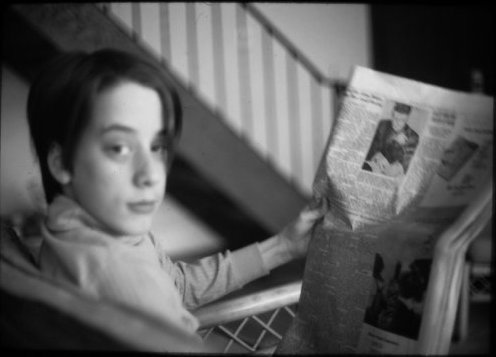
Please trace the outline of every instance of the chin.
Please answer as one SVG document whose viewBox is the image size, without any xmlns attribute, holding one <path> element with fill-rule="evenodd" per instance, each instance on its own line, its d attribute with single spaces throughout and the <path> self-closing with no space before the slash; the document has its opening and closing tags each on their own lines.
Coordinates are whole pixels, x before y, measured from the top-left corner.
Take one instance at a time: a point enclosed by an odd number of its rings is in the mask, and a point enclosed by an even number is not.
<svg viewBox="0 0 496 357">
<path fill-rule="evenodd" d="M 140 235 L 147 234 L 150 230 L 151 227 L 147 225 L 146 227 L 140 227 L 142 226 L 136 227 L 131 227 L 125 230 L 125 234 L 128 235 Z"/>
<path fill-rule="evenodd" d="M 131 236 L 147 234 L 151 229 L 151 223 L 147 222 L 137 222 L 136 224 L 116 225 L 113 231 L 120 235 L 129 235 Z"/>
</svg>

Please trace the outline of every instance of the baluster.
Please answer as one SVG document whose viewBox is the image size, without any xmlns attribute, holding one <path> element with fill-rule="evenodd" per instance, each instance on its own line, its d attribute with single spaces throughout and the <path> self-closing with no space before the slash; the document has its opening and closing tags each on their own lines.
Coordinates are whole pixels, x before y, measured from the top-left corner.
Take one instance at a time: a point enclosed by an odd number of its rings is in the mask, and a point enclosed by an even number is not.
<svg viewBox="0 0 496 357">
<path fill-rule="evenodd" d="M 106 2 L 101 2 L 96 5 L 102 10 L 102 11 L 106 16 L 110 11 L 110 3 Z"/>
<path fill-rule="evenodd" d="M 259 144 L 267 150 L 269 158 L 279 167 L 287 166 L 283 171 L 291 176 L 291 180 L 300 186 L 304 186 L 304 179 L 308 177 L 308 170 L 316 168 L 321 155 L 332 119 L 337 113 L 341 96 L 344 88 L 343 84 L 324 77 L 308 58 L 307 58 L 252 5 L 238 3 L 233 7 L 232 20 L 227 21 L 223 13 L 223 4 L 210 3 L 212 46 L 212 82 L 213 87 L 207 89 L 220 113 L 226 113 L 233 103 L 239 108 L 239 116 L 235 112 L 229 114 L 239 119 L 241 135 L 246 137 L 254 146 L 258 142 L 253 137 L 258 127 L 262 130 Z M 191 85 L 200 87 L 200 49 L 197 18 L 197 5 L 193 3 L 181 3 L 181 8 L 175 9 L 172 4 L 160 2 L 159 7 L 159 26 L 160 34 L 157 45 L 164 60 L 183 72 Z M 126 11 L 120 11 L 132 28 L 133 37 L 138 38 L 144 35 L 143 10 L 139 3 L 128 3 Z M 236 36 L 237 50 L 237 67 L 234 59 L 236 70 L 227 62 L 226 45 L 233 42 L 224 32 L 229 24 L 236 26 L 237 30 L 232 36 Z M 260 48 L 258 41 L 252 41 L 250 37 L 248 13 L 252 16 L 262 28 Z M 261 73 L 251 73 L 255 70 L 251 52 L 256 42 L 256 50 L 261 50 Z M 259 85 L 264 94 L 263 108 L 257 109 L 252 106 L 258 102 L 258 92 L 251 93 Z M 280 71 L 274 66 L 277 62 L 274 46 L 280 46 L 286 53 L 279 64 Z M 301 89 L 301 84 L 307 84 L 305 74 L 301 79 L 299 69 L 304 70 L 310 77 L 310 88 Z M 288 83 L 282 96 L 277 90 L 278 83 L 276 77 Z M 113 3 L 107 4 L 101 3 L 102 10 L 117 7 Z M 301 146 L 309 140 L 307 134 L 312 138 L 312 148 Z M 257 113 L 257 121 L 265 119 L 265 123 L 255 122 L 254 113 Z M 182 20 L 177 20 L 175 12 L 180 12 Z M 230 98 L 231 92 L 237 97 L 234 101 Z M 234 82 L 240 86 L 234 92 Z M 232 71 L 237 80 L 229 77 Z M 256 52 L 256 64 L 260 60 Z M 177 39 L 172 36 L 179 36 L 183 39 Z"/>
<path fill-rule="evenodd" d="M 214 77 L 215 95 L 217 106 L 222 109 L 222 111 L 226 112 L 227 104 L 226 94 L 225 71 L 225 67 L 223 33 L 224 29 L 222 19 L 221 8 L 219 3 L 211 3 L 211 12 L 213 48 L 214 66 Z"/>
<path fill-rule="evenodd" d="M 159 2 L 159 10 L 160 14 L 159 18 L 160 30 L 160 49 L 162 58 L 166 61 L 170 63 L 171 61 L 171 50 L 170 33 L 169 10 L 169 4 L 164 2 Z"/>
<path fill-rule="evenodd" d="M 301 187 L 305 192 L 310 192 L 313 179 L 313 173 L 314 165 L 313 161 L 314 141 L 313 125 L 312 100 L 312 88 L 313 77 L 298 61 L 297 65 L 298 87 L 298 95 L 300 110 L 298 114 L 298 124 L 300 141 L 301 173 L 300 181 Z"/>
<path fill-rule="evenodd" d="M 224 51 L 225 66 L 226 104 L 226 118 L 229 124 L 239 136 L 243 129 L 243 125 L 240 100 L 239 65 L 238 57 L 239 53 L 237 43 L 238 39 L 236 13 L 238 5 L 233 3 L 221 5 L 222 12 L 221 12 L 224 31 L 223 38 L 225 46 Z"/>
<path fill-rule="evenodd" d="M 198 45 L 196 24 L 195 3 L 186 3 L 186 29 L 187 41 L 188 63 L 188 71 L 190 80 L 195 86 L 199 85 Z"/>
<path fill-rule="evenodd" d="M 286 67 L 287 73 L 287 90 L 289 131 L 290 137 L 290 150 L 292 178 L 294 181 L 295 177 L 298 183 L 301 182 L 302 173 L 301 142 L 299 132 L 299 111 L 298 84 L 296 54 L 292 53 L 288 53 L 286 57 L 287 63 Z"/>
<path fill-rule="evenodd" d="M 135 40 L 140 40 L 141 38 L 142 33 L 141 14 L 141 5 L 142 4 L 133 2 L 131 5 L 131 20 L 133 32 L 133 36 Z"/>
<path fill-rule="evenodd" d="M 334 114 L 336 105 L 335 100 L 334 87 L 327 85 L 325 78 L 320 87 L 321 95 L 323 99 L 322 112 L 322 119 L 321 123 L 322 127 L 321 140 L 324 149 L 326 145 L 332 126 L 334 122 Z M 323 155 L 323 149 L 320 154 Z"/>
<path fill-rule="evenodd" d="M 251 103 L 252 102 L 251 95 L 251 79 L 249 55 L 248 51 L 249 51 L 247 20 L 246 12 L 238 5 L 236 8 L 236 15 L 238 34 L 238 63 L 239 73 L 238 71 L 240 90 L 239 94 L 240 96 L 240 101 L 243 131 L 247 137 L 251 139 L 254 131 Z"/>
<path fill-rule="evenodd" d="M 322 107 L 321 84 L 321 80 L 311 76 L 310 88 L 311 94 L 311 112 L 312 130 L 313 144 L 312 142 L 313 150 L 313 161 L 312 159 L 313 167 L 312 174 L 314 174 L 318 165 L 323 148 L 323 141 L 322 137 L 323 127 L 322 119 L 323 121 Z"/>
<path fill-rule="evenodd" d="M 339 113 L 340 108 L 341 106 L 341 102 L 345 94 L 346 88 L 344 84 L 337 81 L 329 81 L 329 87 L 330 87 L 333 94 L 333 103 L 334 105 L 333 110 L 334 110 L 333 114 L 333 118 L 336 118 Z"/>
<path fill-rule="evenodd" d="M 275 97 L 276 102 L 275 104 L 276 110 L 278 144 L 277 153 L 277 161 L 276 163 L 284 177 L 287 178 L 291 177 L 293 173 L 292 170 L 290 147 L 290 135 L 288 115 L 289 109 L 288 105 L 287 76 L 286 77 L 287 71 L 286 67 L 287 63 L 286 56 L 286 50 L 279 42 L 273 42 L 274 58 L 274 70 L 276 86 Z"/>
<path fill-rule="evenodd" d="M 277 126 L 275 88 L 274 57 L 272 32 L 268 31 L 266 32 L 262 32 L 262 56 L 264 75 L 265 107 L 267 149 L 269 153 L 268 158 L 277 159 L 277 151 L 279 140 L 278 136 L 279 134 Z"/>
</svg>

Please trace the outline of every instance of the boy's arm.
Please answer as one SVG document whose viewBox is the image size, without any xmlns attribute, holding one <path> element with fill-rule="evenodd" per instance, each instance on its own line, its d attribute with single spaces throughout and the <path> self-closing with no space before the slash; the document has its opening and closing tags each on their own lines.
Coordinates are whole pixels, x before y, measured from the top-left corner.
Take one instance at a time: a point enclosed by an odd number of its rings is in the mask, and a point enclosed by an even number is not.
<svg viewBox="0 0 496 357">
<path fill-rule="evenodd" d="M 176 285 L 182 294 L 185 305 L 191 309 L 212 301 L 243 286 L 247 283 L 268 274 L 271 270 L 294 259 L 300 258 L 306 255 L 310 238 L 310 231 L 317 219 L 322 216 L 321 209 L 312 209 L 308 207 L 302 211 L 297 219 L 283 229 L 281 233 L 262 242 L 252 244 L 232 252 L 218 253 L 189 264 L 180 261 L 175 264 L 175 277 Z"/>
<path fill-rule="evenodd" d="M 219 253 L 203 258 L 191 263 L 179 262 L 174 263 L 174 272 L 173 272 L 175 283 L 183 298 L 183 302 L 188 309 L 192 309 L 217 299 L 235 290 L 239 289 L 249 282 L 268 274 L 269 270 L 266 267 L 257 243 L 255 243 L 237 250 Z"/>
</svg>

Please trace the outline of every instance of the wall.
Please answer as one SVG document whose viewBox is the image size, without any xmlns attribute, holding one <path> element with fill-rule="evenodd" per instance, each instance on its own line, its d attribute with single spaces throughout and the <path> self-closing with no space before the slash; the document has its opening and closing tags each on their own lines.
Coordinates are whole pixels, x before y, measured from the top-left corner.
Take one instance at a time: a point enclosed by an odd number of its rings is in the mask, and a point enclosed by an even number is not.
<svg viewBox="0 0 496 357">
<path fill-rule="evenodd" d="M 483 75 L 482 87 L 485 93 L 490 95 L 494 94 L 494 11 L 487 6 L 467 6 L 449 5 L 432 7 L 426 4 L 388 5 L 374 4 L 371 8 L 374 54 L 374 67 L 378 70 L 447 88 L 464 91 L 472 91 L 472 74 L 475 69 Z"/>
<path fill-rule="evenodd" d="M 300 49 L 316 66 L 323 73 L 334 78 L 347 79 L 353 66 L 358 65 L 370 67 L 372 62 L 370 27 L 370 5 L 360 4 L 333 4 L 317 3 L 313 4 L 291 3 L 255 3 L 256 7 Z"/>
<path fill-rule="evenodd" d="M 44 197 L 37 163 L 34 157 L 31 147 L 25 109 L 28 92 L 28 84 L 8 67 L 2 65 L 1 102 L 1 130 L 0 153 L 0 215 L 4 217 L 16 214 L 27 214 L 43 208 Z M 173 258 L 189 257 L 221 250 L 226 246 L 226 241 L 198 220 L 185 208 L 166 194 L 166 199 L 156 216 L 152 229 L 157 238 L 162 239 L 165 248 Z"/>
<path fill-rule="evenodd" d="M 28 212 L 37 209 L 38 204 L 35 199 L 40 197 L 41 180 L 37 165 L 32 154 L 25 112 L 25 107 L 28 91 L 27 83 L 17 76 L 6 67 L 2 67 L 1 124 L 0 176 L 1 190 L 0 211 L 2 215 L 20 212 Z"/>
</svg>

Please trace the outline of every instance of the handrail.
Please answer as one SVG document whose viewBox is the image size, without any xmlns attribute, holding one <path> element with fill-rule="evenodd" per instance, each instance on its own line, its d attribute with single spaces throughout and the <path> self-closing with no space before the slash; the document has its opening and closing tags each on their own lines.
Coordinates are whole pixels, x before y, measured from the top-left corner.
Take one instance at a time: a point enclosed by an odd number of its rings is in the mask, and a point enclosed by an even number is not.
<svg viewBox="0 0 496 357">
<path fill-rule="evenodd" d="M 310 72 L 317 82 L 334 88 L 340 90 L 346 85 L 344 81 L 337 79 L 332 79 L 321 73 L 321 72 L 302 51 L 297 48 L 284 34 L 280 31 L 254 6 L 249 3 L 240 3 L 240 5 L 256 19 L 258 20 L 261 25 L 265 28 L 265 30 L 281 43 L 295 59 L 298 61 Z"/>
<path fill-rule="evenodd" d="M 147 34 L 158 30 L 159 39 L 153 41 L 159 55 L 183 76 L 192 91 L 195 87 L 210 106 L 216 110 L 239 135 L 241 140 L 246 140 L 268 164 L 272 166 L 298 191 L 310 195 L 312 175 L 315 171 L 325 142 L 323 135 L 332 124 L 332 119 L 340 108 L 339 104 L 347 85 L 344 79 L 329 78 L 268 19 L 251 3 L 236 3 L 234 7 L 225 7 L 226 13 L 217 5 L 202 9 L 210 18 L 209 26 L 205 21 L 196 21 L 199 4 L 194 5 L 186 4 L 174 7 L 174 11 L 180 11 L 175 19 L 185 26 L 181 36 L 185 37 L 181 43 L 187 45 L 186 55 L 187 62 L 173 58 L 169 55 L 173 52 L 169 28 L 169 3 L 158 3 L 159 23 L 157 27 L 148 27 Z M 209 65 L 202 66 L 203 62 L 198 58 L 200 45 L 197 34 L 199 25 L 211 27 L 204 35 L 212 39 L 213 54 L 204 53 L 212 58 L 214 75 L 205 72 Z M 121 12 L 134 37 L 139 37 L 141 22 L 137 19 L 143 16 L 135 5 Z M 224 55 L 231 59 L 230 64 L 238 72 L 227 73 L 227 66 L 221 64 Z M 274 44 L 278 45 L 285 55 L 280 57 L 275 55 Z M 279 79 L 288 81 L 284 88 L 277 89 Z M 229 40 L 219 35 L 229 30 Z M 222 20 L 226 16 L 235 16 L 228 21 Z M 109 6 L 103 3 L 104 12 Z M 254 22 L 248 24 L 247 17 Z M 234 91 L 228 93 L 228 86 Z M 214 86 L 207 89 L 201 86 Z M 225 42 L 230 45 L 224 47 Z"/>
<path fill-rule="evenodd" d="M 201 307 L 193 312 L 193 313 L 200 323 L 200 329 L 202 329 L 242 319 L 246 317 L 256 315 L 279 308 L 297 303 L 299 299 L 302 285 L 302 280 L 282 285 L 262 291 L 231 299 L 218 301 Z"/>
</svg>

